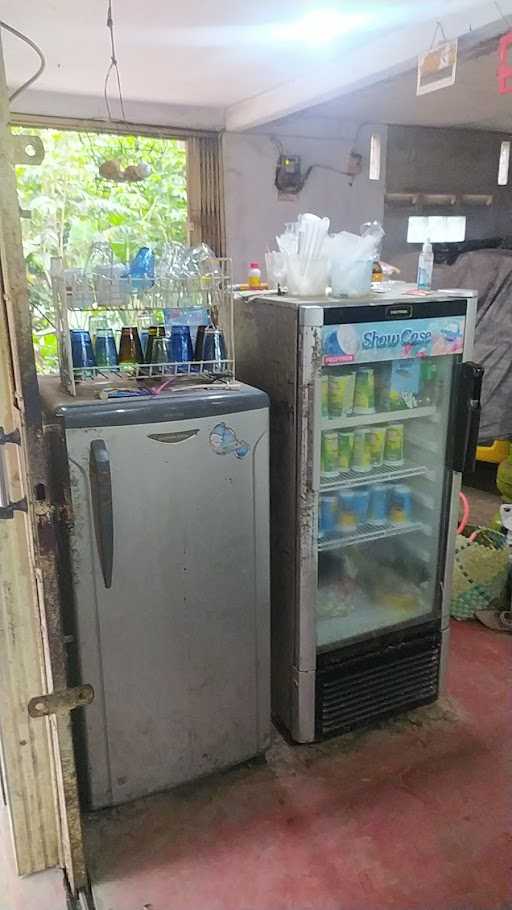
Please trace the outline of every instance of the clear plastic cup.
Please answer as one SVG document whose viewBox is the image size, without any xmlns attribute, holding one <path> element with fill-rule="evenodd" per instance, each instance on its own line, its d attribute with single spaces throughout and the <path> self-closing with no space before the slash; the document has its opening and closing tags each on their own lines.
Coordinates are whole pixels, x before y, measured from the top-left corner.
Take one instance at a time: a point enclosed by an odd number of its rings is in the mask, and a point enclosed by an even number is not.
<svg viewBox="0 0 512 910">
<path fill-rule="evenodd" d="M 333 260 L 331 267 L 332 292 L 334 296 L 359 297 L 365 296 L 370 292 L 372 275 L 373 264 L 373 260 L 358 260 L 348 263 Z"/>
<path fill-rule="evenodd" d="M 288 259 L 287 284 L 289 294 L 296 296 L 317 297 L 326 295 L 328 272 L 328 259 L 324 257 L 307 260 L 297 254 L 289 254 Z"/>
</svg>

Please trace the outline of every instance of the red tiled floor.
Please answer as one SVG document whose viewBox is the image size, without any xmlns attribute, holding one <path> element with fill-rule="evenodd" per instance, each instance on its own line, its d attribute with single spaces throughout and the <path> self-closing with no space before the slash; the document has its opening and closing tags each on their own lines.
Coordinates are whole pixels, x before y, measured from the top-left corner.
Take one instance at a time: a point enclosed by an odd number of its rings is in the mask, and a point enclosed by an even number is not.
<svg viewBox="0 0 512 910">
<path fill-rule="evenodd" d="M 510 750 L 510 637 L 493 633 L 474 623 L 454 624 L 447 696 L 438 704 L 372 730 L 309 747 L 289 747 L 278 739 L 266 765 L 241 769 L 177 791 L 94 816 L 89 825 L 91 864 L 97 910 L 255 910 L 507 910 L 512 907 L 509 871 L 510 778 L 505 769 Z"/>
</svg>

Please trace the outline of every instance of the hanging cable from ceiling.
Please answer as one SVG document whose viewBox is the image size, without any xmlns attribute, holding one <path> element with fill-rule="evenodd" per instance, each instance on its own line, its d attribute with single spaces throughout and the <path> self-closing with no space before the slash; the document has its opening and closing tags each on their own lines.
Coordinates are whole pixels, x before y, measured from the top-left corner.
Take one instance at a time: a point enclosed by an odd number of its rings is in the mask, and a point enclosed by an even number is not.
<svg viewBox="0 0 512 910">
<path fill-rule="evenodd" d="M 104 82 L 104 99 L 108 121 L 113 121 L 112 112 L 108 95 L 109 80 L 114 72 L 116 79 L 122 122 L 127 123 L 121 84 L 120 72 L 117 58 L 115 33 L 112 9 L 112 0 L 107 0 L 107 18 L 106 23 L 110 38 L 111 54 Z M 129 165 L 123 170 L 118 159 L 109 159 L 101 163 L 98 170 L 101 177 L 116 182 L 124 182 L 135 183 L 146 179 L 151 173 L 151 167 L 142 161 L 134 165 Z"/>
<path fill-rule="evenodd" d="M 126 118 L 121 83 L 119 67 L 117 59 L 113 17 L 112 10 L 112 0 L 108 0 L 107 17 L 106 23 L 110 38 L 111 50 L 111 56 L 104 83 L 104 97 L 107 114 L 109 120 L 113 120 L 108 95 L 108 86 L 111 75 L 114 71 L 116 78 L 122 120 L 126 122 Z"/>
</svg>

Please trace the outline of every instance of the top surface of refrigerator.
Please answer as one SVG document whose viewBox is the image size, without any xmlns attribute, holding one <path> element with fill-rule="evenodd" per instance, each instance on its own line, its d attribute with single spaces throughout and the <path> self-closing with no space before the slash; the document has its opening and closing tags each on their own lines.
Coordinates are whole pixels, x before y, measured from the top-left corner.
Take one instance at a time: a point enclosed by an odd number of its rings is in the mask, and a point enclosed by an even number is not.
<svg viewBox="0 0 512 910">
<path fill-rule="evenodd" d="M 477 296 L 478 291 L 470 289 L 446 289 L 426 291 L 416 291 L 412 288 L 402 293 L 384 292 L 371 292 L 365 296 L 351 298 L 330 296 L 326 297 L 313 296 L 309 297 L 302 297 L 273 293 L 263 293 L 244 299 L 263 300 L 271 300 L 274 304 L 278 304 L 286 307 L 293 308 L 304 306 L 321 306 L 325 308 L 333 308 L 347 307 L 355 309 L 362 306 L 373 306 L 382 303 L 398 303 L 402 301 L 421 303 L 422 302 L 444 301 L 451 298 L 458 299 L 466 299 Z"/>
<path fill-rule="evenodd" d="M 250 299 L 252 305 L 265 307 L 269 305 L 274 308 L 295 311 L 300 325 L 320 325 L 327 324 L 374 321 L 388 318 L 388 313 L 396 308 L 396 314 L 391 318 L 404 320 L 431 316 L 438 311 L 438 307 L 442 305 L 446 313 L 460 312 L 460 303 L 464 302 L 464 310 L 468 302 L 472 301 L 472 307 L 467 307 L 466 318 L 469 328 L 469 334 L 473 334 L 472 326 L 476 317 L 476 309 L 477 291 L 460 288 L 453 288 L 445 291 L 416 292 L 412 289 L 403 294 L 372 292 L 364 297 L 351 298 L 333 297 L 291 297 L 275 294 L 259 295 Z M 249 301 L 237 301 L 238 307 Z M 243 377 L 244 373 L 237 373 Z"/>
<path fill-rule="evenodd" d="M 111 426 L 132 425 L 191 417 L 211 416 L 226 413 L 241 412 L 267 406 L 268 400 L 263 392 L 239 382 L 224 384 L 217 383 L 210 385 L 200 384 L 196 386 L 186 385 L 151 396 L 103 399 L 98 396 L 105 385 L 96 381 L 77 384 L 77 395 L 73 396 L 62 389 L 59 379 L 54 376 L 43 376 L 38 379 L 44 414 L 47 420 L 51 417 L 61 418 L 66 428 L 75 428 L 91 426 Z M 124 381 L 123 387 L 137 386 L 129 381 Z"/>
</svg>

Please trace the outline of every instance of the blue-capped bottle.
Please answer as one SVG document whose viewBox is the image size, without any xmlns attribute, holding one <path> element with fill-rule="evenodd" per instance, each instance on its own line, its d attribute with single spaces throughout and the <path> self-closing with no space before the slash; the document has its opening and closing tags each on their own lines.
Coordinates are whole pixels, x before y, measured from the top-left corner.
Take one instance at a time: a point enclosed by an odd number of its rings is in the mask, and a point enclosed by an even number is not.
<svg viewBox="0 0 512 910">
<path fill-rule="evenodd" d="M 154 254 L 150 247 L 142 246 L 139 250 L 130 264 L 129 269 L 129 275 L 132 287 L 136 291 L 149 289 L 154 285 L 155 269 L 155 261 Z"/>
</svg>

